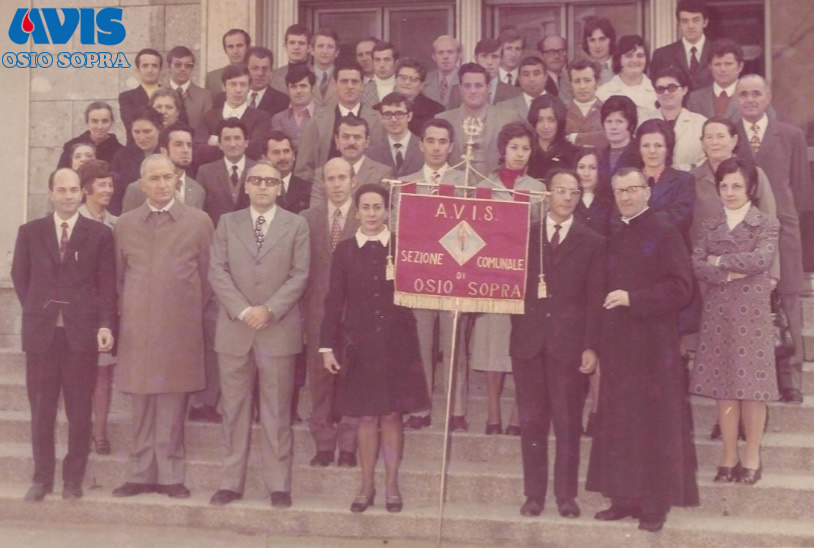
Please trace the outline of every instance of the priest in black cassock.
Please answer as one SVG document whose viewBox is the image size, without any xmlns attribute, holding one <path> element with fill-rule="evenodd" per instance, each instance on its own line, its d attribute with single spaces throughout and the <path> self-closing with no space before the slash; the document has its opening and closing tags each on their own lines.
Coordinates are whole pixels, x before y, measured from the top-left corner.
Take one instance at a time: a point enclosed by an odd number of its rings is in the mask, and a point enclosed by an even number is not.
<svg viewBox="0 0 814 548">
<path fill-rule="evenodd" d="M 599 354 L 602 379 L 600 394 L 598 435 L 593 441 L 586 488 L 611 498 L 611 506 L 595 515 L 598 520 L 618 520 L 627 517 L 639 518 L 639 529 L 654 532 L 661 530 L 671 506 L 697 506 L 696 462 L 684 367 L 679 350 L 677 312 L 689 302 L 692 292 L 692 270 L 686 246 L 680 232 L 647 206 L 651 192 L 642 173 L 635 168 L 623 168 L 613 176 L 612 187 L 622 220 L 608 241 L 606 269 L 607 294 L 604 304 Z"/>
</svg>

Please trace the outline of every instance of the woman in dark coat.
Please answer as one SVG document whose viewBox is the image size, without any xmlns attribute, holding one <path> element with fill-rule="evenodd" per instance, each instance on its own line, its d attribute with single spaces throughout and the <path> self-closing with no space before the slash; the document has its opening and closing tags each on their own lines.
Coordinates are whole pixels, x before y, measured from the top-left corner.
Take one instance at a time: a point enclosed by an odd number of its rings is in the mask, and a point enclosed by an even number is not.
<svg viewBox="0 0 814 548">
<path fill-rule="evenodd" d="M 719 216 L 704 223 L 693 253 L 693 266 L 696 275 L 705 285 L 699 344 L 689 390 L 695 394 L 715 398 L 718 405 L 718 421 L 724 442 L 723 453 L 714 481 L 754 484 L 760 479 L 762 468 L 760 452 L 768 402 L 779 398 L 776 376 L 773 331 L 770 302 L 771 286 L 771 267 L 778 249 L 779 222 L 774 218 L 761 212 L 756 205 L 758 175 L 755 167 L 739 159 L 731 158 L 720 164 L 714 176 L 724 209 Z M 738 424 L 742 418 L 746 436 L 743 466 L 738 456 Z"/>
<path fill-rule="evenodd" d="M 117 216 L 122 214 L 123 199 L 127 186 L 140 178 L 140 167 L 146 157 L 159 152 L 158 141 L 163 122 L 162 115 L 150 106 L 146 106 L 138 112 L 132 123 L 131 130 L 134 140 L 133 144 L 121 148 L 115 155 L 111 163 L 111 169 L 113 173 L 114 193 L 108 207 L 109 212 Z"/>
<path fill-rule="evenodd" d="M 599 184 L 610 193 L 611 177 L 619 169 L 636 165 L 636 155 L 633 137 L 638 124 L 638 116 L 635 104 L 629 97 L 619 95 L 609 97 L 603 104 L 600 111 L 600 115 L 608 146 L 601 153 L 599 160 Z"/>
<path fill-rule="evenodd" d="M 565 128 L 567 115 L 567 109 L 564 103 L 556 96 L 545 94 L 534 99 L 529 107 L 528 122 L 534 129 L 537 137 L 532 147 L 532 153 L 528 165 L 527 175 L 534 178 L 545 180 L 550 170 L 557 169 L 573 169 L 574 158 L 579 148 L 567 141 Z"/>
<path fill-rule="evenodd" d="M 580 150 L 575 157 L 575 170 L 578 176 L 582 194 L 574 212 L 575 216 L 586 223 L 590 228 L 602 236 L 609 236 L 611 216 L 615 213 L 610 189 L 601 185 L 599 181 L 599 174 L 600 154 L 594 149 L 586 148 Z"/>
<path fill-rule="evenodd" d="M 402 414 L 429 408 L 429 399 L 420 356 L 415 317 L 411 310 L 394 304 L 394 283 L 385 276 L 390 233 L 386 225 L 388 192 L 376 184 L 364 184 L 355 192 L 354 199 L 361 226 L 354 237 L 340 242 L 334 251 L 320 339 L 324 365 L 331 373 L 339 374 L 335 407 L 338 415 L 360 417 L 358 440 L 363 484 L 351 507 L 352 512 L 362 512 L 373 504 L 375 495 L 374 477 L 376 460 L 379 453 L 379 429 L 380 425 L 386 474 L 386 509 L 391 512 L 400 512 L 403 506 L 398 480 L 398 473 L 403 447 Z"/>
</svg>

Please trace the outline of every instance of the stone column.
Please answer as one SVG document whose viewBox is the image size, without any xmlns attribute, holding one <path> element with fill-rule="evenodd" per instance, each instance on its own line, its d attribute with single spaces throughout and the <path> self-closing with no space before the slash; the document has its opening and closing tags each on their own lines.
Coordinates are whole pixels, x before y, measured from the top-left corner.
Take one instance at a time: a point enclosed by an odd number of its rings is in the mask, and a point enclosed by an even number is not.
<svg viewBox="0 0 814 548">
<path fill-rule="evenodd" d="M 649 42 L 651 54 L 655 49 L 676 41 L 678 37 L 677 23 L 675 15 L 675 11 L 677 4 L 677 0 L 659 0 L 656 2 L 651 2 L 650 7 L 650 19 L 649 23 L 650 33 L 650 37 Z"/>
<path fill-rule="evenodd" d="M 215 0 L 201 0 L 201 23 L 202 29 L 201 66 L 206 68 L 202 70 L 203 76 L 208 72 L 226 65 L 228 61 L 222 47 L 222 37 L 230 28 L 241 28 L 247 30 L 252 36 L 253 44 L 257 36 L 256 13 L 256 2 L 249 0 L 231 0 L 227 2 Z"/>
<path fill-rule="evenodd" d="M 457 0 L 456 7 L 456 36 L 461 42 L 463 51 L 462 62 L 474 61 L 473 54 L 477 42 L 481 39 L 482 29 L 482 4 L 480 0 Z"/>
<path fill-rule="evenodd" d="M 269 8 L 265 16 L 266 20 L 262 24 L 266 30 L 268 38 L 268 44 L 274 53 L 275 57 L 275 65 L 279 67 L 287 64 L 288 60 L 285 51 L 284 35 L 287 28 L 291 25 L 297 23 L 298 5 L 298 0 L 277 0 L 266 4 Z"/>
</svg>

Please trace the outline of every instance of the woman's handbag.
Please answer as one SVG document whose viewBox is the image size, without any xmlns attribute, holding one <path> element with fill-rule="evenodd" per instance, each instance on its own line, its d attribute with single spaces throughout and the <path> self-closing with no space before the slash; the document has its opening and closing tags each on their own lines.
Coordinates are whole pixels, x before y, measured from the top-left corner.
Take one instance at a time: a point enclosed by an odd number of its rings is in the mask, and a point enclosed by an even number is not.
<svg viewBox="0 0 814 548">
<path fill-rule="evenodd" d="M 780 298 L 776 291 L 773 291 L 771 295 L 771 313 L 774 332 L 774 342 L 776 359 L 783 359 L 791 357 L 795 351 L 795 346 L 790 329 L 788 316 L 781 303 Z"/>
</svg>

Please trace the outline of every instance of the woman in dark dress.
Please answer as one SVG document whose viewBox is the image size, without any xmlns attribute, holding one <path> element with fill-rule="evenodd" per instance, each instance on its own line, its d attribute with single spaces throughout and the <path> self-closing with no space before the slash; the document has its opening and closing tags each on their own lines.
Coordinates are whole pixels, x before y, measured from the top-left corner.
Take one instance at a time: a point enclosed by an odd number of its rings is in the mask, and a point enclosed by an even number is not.
<svg viewBox="0 0 814 548">
<path fill-rule="evenodd" d="M 141 165 L 145 158 L 159 151 L 158 140 L 163 121 L 162 115 L 150 106 L 146 106 L 138 112 L 132 123 L 131 130 L 134 140 L 133 144 L 121 148 L 115 155 L 111 163 L 111 169 L 113 173 L 114 193 L 108 207 L 110 213 L 117 216 L 122 214 L 123 197 L 129 184 L 139 179 Z"/>
<path fill-rule="evenodd" d="M 611 190 L 611 178 L 614 173 L 622 168 L 635 166 L 635 150 L 633 142 L 633 136 L 638 124 L 638 116 L 635 104 L 629 97 L 619 95 L 609 97 L 602 105 L 600 115 L 608 146 L 602 153 L 599 159 L 599 183 L 609 194 Z"/>
<path fill-rule="evenodd" d="M 387 191 L 377 184 L 361 185 L 353 196 L 361 226 L 355 236 L 339 243 L 334 251 L 320 339 L 324 365 L 331 373 L 339 375 L 335 408 L 338 415 L 359 417 L 358 441 L 363 484 L 351 507 L 351 512 L 362 512 L 373 505 L 375 494 L 374 476 L 379 447 L 379 426 L 386 473 L 386 507 L 389 512 L 400 512 L 403 506 L 398 480 L 398 473 L 403 447 L 402 414 L 429 408 L 429 399 L 420 356 L 415 318 L 411 310 L 394 304 L 394 282 L 386 279 L 385 272 L 391 234 L 386 225 L 388 205 Z"/>
<path fill-rule="evenodd" d="M 535 131 L 537 139 L 533 144 L 531 157 L 528 164 L 527 174 L 531 177 L 544 180 L 547 176 L 548 172 L 554 169 L 573 169 L 573 162 L 578 148 L 566 140 L 566 127 L 567 109 L 564 103 L 556 96 L 545 94 L 534 99 L 529 107 L 528 122 Z"/>
</svg>

